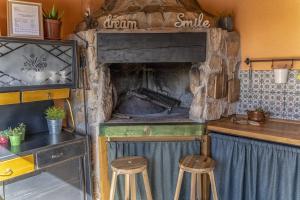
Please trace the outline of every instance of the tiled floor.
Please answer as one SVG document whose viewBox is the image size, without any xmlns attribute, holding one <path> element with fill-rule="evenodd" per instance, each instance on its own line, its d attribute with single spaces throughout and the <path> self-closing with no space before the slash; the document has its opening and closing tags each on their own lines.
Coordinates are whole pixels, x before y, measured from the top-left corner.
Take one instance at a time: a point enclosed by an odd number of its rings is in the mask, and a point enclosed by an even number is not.
<svg viewBox="0 0 300 200">
<path fill-rule="evenodd" d="M 273 118 L 277 118 L 295 120 L 300 120 L 300 80 L 296 79 L 297 74 L 300 72 L 296 70 L 291 70 L 289 74 L 289 79 L 287 84 L 276 84 L 274 81 L 274 76 L 273 71 L 253 71 L 252 82 L 249 78 L 249 74 L 248 71 L 240 71 L 241 87 L 241 95 L 240 102 L 238 106 L 238 114 L 245 114 L 247 110 L 252 110 L 260 107 L 269 112 Z"/>
</svg>

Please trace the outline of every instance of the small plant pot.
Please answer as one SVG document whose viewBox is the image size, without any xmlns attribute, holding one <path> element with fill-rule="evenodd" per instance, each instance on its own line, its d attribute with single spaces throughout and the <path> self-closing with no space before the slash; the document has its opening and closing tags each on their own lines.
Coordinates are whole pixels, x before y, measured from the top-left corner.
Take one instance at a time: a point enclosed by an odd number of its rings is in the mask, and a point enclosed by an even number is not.
<svg viewBox="0 0 300 200">
<path fill-rule="evenodd" d="M 18 146 L 11 146 L 11 152 L 15 154 L 20 153 L 21 152 L 21 148 L 18 144 Z"/>
<path fill-rule="evenodd" d="M 283 84 L 287 83 L 288 79 L 289 69 L 285 68 L 281 68 L 283 69 L 274 69 L 273 68 L 274 72 L 275 83 L 279 84 Z"/>
<path fill-rule="evenodd" d="M 0 145 L 3 145 L 8 144 L 9 140 L 8 137 L 4 136 L 0 136 Z"/>
<path fill-rule="evenodd" d="M 58 120 L 51 120 L 47 119 L 48 128 L 49 132 L 49 134 L 54 135 L 60 134 L 62 129 L 62 119 Z"/>
<path fill-rule="evenodd" d="M 21 143 L 21 135 L 12 135 L 10 136 L 9 137 L 9 138 L 11 146 L 19 146 Z"/>
<path fill-rule="evenodd" d="M 44 19 L 44 35 L 46 39 L 55 40 L 59 40 L 61 39 L 60 35 L 61 31 L 61 21 L 57 20 L 48 19 Z"/>
</svg>

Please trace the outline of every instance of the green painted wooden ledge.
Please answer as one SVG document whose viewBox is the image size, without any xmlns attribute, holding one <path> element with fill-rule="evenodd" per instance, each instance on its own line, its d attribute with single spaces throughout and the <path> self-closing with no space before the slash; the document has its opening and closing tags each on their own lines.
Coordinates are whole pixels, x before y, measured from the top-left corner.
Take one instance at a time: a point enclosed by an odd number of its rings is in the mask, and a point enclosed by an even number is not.
<svg viewBox="0 0 300 200">
<path fill-rule="evenodd" d="M 204 130 L 205 126 L 206 125 L 198 123 L 176 124 L 177 123 L 171 124 L 146 124 L 148 125 L 140 124 L 131 125 L 127 124 L 111 124 L 103 123 L 101 124 L 100 125 L 100 136 L 113 137 L 125 137 L 132 136 L 130 137 L 139 136 L 200 136 L 204 134 Z"/>
</svg>

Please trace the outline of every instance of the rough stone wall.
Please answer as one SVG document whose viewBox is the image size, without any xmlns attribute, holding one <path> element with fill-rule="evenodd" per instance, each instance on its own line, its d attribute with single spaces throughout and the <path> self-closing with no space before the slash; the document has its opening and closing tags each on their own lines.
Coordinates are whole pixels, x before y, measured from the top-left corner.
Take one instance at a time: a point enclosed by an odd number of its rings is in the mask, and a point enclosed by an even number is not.
<svg viewBox="0 0 300 200">
<path fill-rule="evenodd" d="M 221 116 L 226 116 L 234 114 L 236 111 L 236 103 L 228 103 L 226 95 L 224 98 L 216 99 L 209 93 L 213 93 L 215 85 L 215 77 L 224 70 L 229 80 L 234 78 L 234 74 L 237 74 L 240 67 L 241 58 L 240 51 L 240 40 L 239 35 L 235 32 L 228 32 L 220 29 L 214 28 L 208 30 L 207 58 L 206 62 L 193 65 L 191 72 L 191 90 L 194 95 L 194 99 L 190 111 L 190 118 L 195 121 L 212 120 L 220 119 Z M 226 85 L 222 86 L 226 88 Z"/>
<path fill-rule="evenodd" d="M 110 119 L 112 111 L 112 87 L 110 77 L 110 72 L 109 68 L 105 64 L 101 64 L 97 63 L 96 44 L 96 30 L 89 30 L 87 31 L 78 33 L 84 40 L 88 41 L 88 48 L 86 49 L 87 63 L 87 73 L 89 86 L 89 90 L 86 91 L 86 99 L 88 122 L 88 134 L 91 135 L 92 141 L 92 160 L 94 191 L 94 196 L 96 200 L 100 199 L 99 183 L 100 177 L 100 171 L 98 146 L 98 142 L 97 137 L 99 134 L 99 123 L 103 122 Z M 72 91 L 72 103 L 76 128 L 78 132 L 84 132 L 85 128 L 83 94 L 83 89 L 77 89 Z M 84 46 L 81 40 L 77 38 L 77 40 L 80 46 Z"/>
<path fill-rule="evenodd" d="M 233 78 L 234 72 L 239 69 L 240 57 L 240 44 L 239 35 L 233 32 L 229 33 L 220 29 L 208 29 L 208 37 L 207 61 L 203 63 L 194 63 L 190 72 L 190 87 L 191 91 L 194 95 L 194 97 L 190 111 L 190 117 L 192 120 L 199 121 L 219 119 L 223 115 L 230 115 L 235 113 L 235 103 L 231 104 L 227 102 L 227 98 L 215 99 L 208 95 L 214 87 L 215 81 L 214 77 L 220 73 L 222 69 L 226 71 L 229 79 Z M 87 99 L 88 127 L 88 132 L 92 137 L 93 144 L 92 148 L 94 191 L 94 195 L 95 199 L 101 199 L 99 189 L 100 173 L 99 156 L 97 138 L 99 131 L 99 123 L 103 122 L 110 119 L 113 110 L 112 95 L 113 92 L 110 75 L 110 70 L 106 64 L 97 63 L 96 44 L 96 30 L 90 30 L 77 33 L 89 43 L 88 47 L 86 51 L 87 59 L 87 67 L 90 90 L 86 91 Z M 72 91 L 72 99 L 75 122 L 77 127 L 77 131 L 84 132 L 84 114 L 83 93 L 83 89 L 77 89 Z M 77 38 L 79 45 L 83 45 L 82 41 Z"/>
</svg>

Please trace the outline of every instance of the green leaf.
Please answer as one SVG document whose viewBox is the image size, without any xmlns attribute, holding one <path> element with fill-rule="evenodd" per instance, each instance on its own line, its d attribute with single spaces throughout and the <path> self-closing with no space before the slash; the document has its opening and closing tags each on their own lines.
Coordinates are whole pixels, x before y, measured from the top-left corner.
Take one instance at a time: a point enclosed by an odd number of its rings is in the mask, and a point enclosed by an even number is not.
<svg viewBox="0 0 300 200">
<path fill-rule="evenodd" d="M 45 111 L 46 117 L 46 118 L 50 120 L 54 120 L 63 119 L 64 118 L 66 114 L 64 110 L 61 108 L 53 106 L 54 107 L 50 107 Z"/>
<path fill-rule="evenodd" d="M 43 16 L 45 19 L 60 20 L 61 20 L 61 19 L 64 15 L 64 10 L 59 16 L 59 12 L 54 3 L 54 1 L 52 7 L 48 12 L 44 10 L 43 11 Z"/>
<path fill-rule="evenodd" d="M 57 19 L 58 17 L 58 11 L 55 6 L 54 4 L 53 6 L 50 13 L 51 17 L 51 19 Z"/>
<path fill-rule="evenodd" d="M 58 17 L 57 19 L 60 20 L 61 20 L 61 19 L 64 15 L 64 10 Z"/>
</svg>

